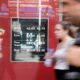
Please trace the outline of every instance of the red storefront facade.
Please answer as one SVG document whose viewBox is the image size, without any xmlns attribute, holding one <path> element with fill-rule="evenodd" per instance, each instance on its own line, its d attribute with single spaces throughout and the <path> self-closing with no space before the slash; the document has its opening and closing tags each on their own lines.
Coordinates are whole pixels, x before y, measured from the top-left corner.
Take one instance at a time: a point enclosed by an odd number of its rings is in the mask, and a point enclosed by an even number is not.
<svg viewBox="0 0 80 80">
<path fill-rule="evenodd" d="M 3 37 L 3 41 L 2 48 L 3 57 L 4 58 L 0 59 L 0 80 L 55 80 L 55 73 L 53 67 L 53 66 L 49 68 L 45 67 L 43 61 L 39 61 L 37 62 L 33 61 L 29 62 L 23 61 L 12 61 L 11 58 L 12 49 L 11 48 L 12 40 L 11 36 L 12 38 L 11 29 L 12 31 L 11 25 L 11 21 L 15 19 L 18 20 L 22 19 L 22 21 L 26 19 L 27 20 L 32 20 L 37 19 L 38 22 L 39 20 L 38 26 L 41 23 L 42 19 L 46 19 L 48 21 L 47 24 L 47 28 L 48 26 L 47 31 L 48 36 L 47 39 L 47 50 L 48 48 L 55 49 L 56 47 L 57 41 L 56 41 L 54 33 L 54 29 L 55 25 L 58 21 L 58 11 L 57 13 L 59 5 L 58 4 L 58 0 L 42 0 L 40 4 L 38 0 L 0 0 L 0 28 L 3 28 L 5 31 L 5 35 L 1 37 Z M 39 8 L 41 9 L 38 9 Z"/>
</svg>

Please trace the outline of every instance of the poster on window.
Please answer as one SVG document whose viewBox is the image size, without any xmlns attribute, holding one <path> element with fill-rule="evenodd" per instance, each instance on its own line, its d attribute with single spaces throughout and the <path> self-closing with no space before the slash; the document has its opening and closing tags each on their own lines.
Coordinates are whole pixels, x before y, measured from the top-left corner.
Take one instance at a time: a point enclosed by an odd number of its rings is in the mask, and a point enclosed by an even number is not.
<svg viewBox="0 0 80 80">
<path fill-rule="evenodd" d="M 11 57 L 12 61 L 43 61 L 43 58 L 45 54 L 47 51 L 47 47 L 48 43 L 47 45 L 48 39 L 48 19 L 43 19 L 41 20 L 41 24 L 39 27 L 38 19 L 27 19 L 19 18 L 21 19 L 13 18 L 11 20 L 11 26 L 12 40 L 11 39 L 12 43 L 11 41 L 12 45 L 11 44 L 12 48 L 12 53 Z"/>
</svg>

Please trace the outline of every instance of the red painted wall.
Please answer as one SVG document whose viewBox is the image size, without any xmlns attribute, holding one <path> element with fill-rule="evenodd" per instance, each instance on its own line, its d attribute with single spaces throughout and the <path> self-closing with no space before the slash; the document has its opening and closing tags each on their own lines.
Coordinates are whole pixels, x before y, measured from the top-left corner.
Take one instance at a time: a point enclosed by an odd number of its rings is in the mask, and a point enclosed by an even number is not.
<svg viewBox="0 0 80 80">
<path fill-rule="evenodd" d="M 9 5 L 8 2 L 8 0 L 0 0 L 0 13 L 9 13 L 6 15 L 0 15 L 0 28 L 4 28 L 6 31 L 4 36 L 2 37 L 4 38 L 3 41 L 3 49 L 2 54 L 3 52 L 3 57 L 4 58 L 0 59 L 0 80 L 55 80 L 55 73 L 53 67 L 53 66 L 49 68 L 45 67 L 43 62 L 11 62 L 10 59 L 10 40 L 11 36 L 10 38 L 11 34 L 10 32 L 11 30 L 10 25 L 11 25 L 10 23 L 11 17 L 17 16 L 14 14 L 13 16 L 13 13 L 11 13 L 10 9 L 8 5 Z M 57 0 L 56 1 L 56 2 L 53 0 L 52 0 L 53 2 L 54 3 L 49 3 L 52 7 L 54 9 L 54 13 L 53 16 L 55 17 L 50 17 L 46 16 L 49 20 L 49 40 L 48 44 L 49 48 L 56 48 L 56 44 L 57 42 L 55 38 L 54 31 L 54 27 L 58 20 L 58 16 L 57 13 L 56 8 L 58 8 Z M 3 3 L 7 4 L 7 6 L 9 10 L 10 11 L 1 11 L 1 4 Z M 27 16 L 26 17 L 27 19 Z"/>
</svg>

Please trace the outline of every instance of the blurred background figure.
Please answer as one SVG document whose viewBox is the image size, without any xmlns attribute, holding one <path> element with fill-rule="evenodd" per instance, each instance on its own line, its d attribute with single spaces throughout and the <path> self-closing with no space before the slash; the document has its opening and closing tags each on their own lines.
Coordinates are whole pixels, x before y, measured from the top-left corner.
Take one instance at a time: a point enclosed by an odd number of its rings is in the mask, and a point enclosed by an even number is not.
<svg viewBox="0 0 80 80">
<path fill-rule="evenodd" d="M 66 59 L 65 58 L 66 52 L 70 46 L 74 43 L 74 36 L 72 31 L 71 28 L 72 25 L 70 23 L 66 22 L 59 22 L 55 27 L 55 31 L 54 32 L 56 36 L 56 38 L 57 38 L 59 43 L 58 44 L 57 48 L 54 54 L 53 55 L 49 55 L 47 56 L 46 54 L 45 59 L 54 59 L 53 62 L 55 59 L 55 67 L 54 65 L 57 80 L 64 80 L 64 77 L 66 73 L 67 73 L 69 69 L 69 65 Z"/>
<path fill-rule="evenodd" d="M 80 38 L 77 38 L 74 43 L 68 50 L 66 58 L 67 58 L 69 64 L 71 65 L 69 66 L 70 68 L 69 72 L 65 74 L 65 79 L 68 80 L 80 80 Z"/>
<path fill-rule="evenodd" d="M 61 0 L 61 3 L 63 7 L 62 9 L 63 17 L 63 21 L 68 21 L 72 23 L 73 25 L 80 26 L 80 0 Z"/>
<path fill-rule="evenodd" d="M 69 60 L 70 67 L 70 71 L 68 77 L 67 75 L 68 80 L 80 80 L 80 45 L 79 47 L 80 41 L 80 0 L 61 0 L 61 3 L 63 7 L 62 9 L 63 17 L 63 21 L 68 21 L 72 23 L 75 27 L 78 27 L 78 29 L 75 35 L 76 35 L 76 39 L 74 45 L 71 46 L 68 51 L 67 56 L 66 55 L 68 62 Z M 72 78 L 74 79 L 72 79 L 69 77 L 73 74 L 71 73 L 76 73 Z M 75 75 L 75 79 L 74 77 Z"/>
<path fill-rule="evenodd" d="M 77 37 L 80 37 L 80 0 L 61 0 L 60 3 L 61 1 L 60 5 L 61 3 L 63 7 L 62 7 L 63 21 L 67 21 L 73 24 L 74 26 L 79 28 L 79 30 L 77 32 Z"/>
</svg>

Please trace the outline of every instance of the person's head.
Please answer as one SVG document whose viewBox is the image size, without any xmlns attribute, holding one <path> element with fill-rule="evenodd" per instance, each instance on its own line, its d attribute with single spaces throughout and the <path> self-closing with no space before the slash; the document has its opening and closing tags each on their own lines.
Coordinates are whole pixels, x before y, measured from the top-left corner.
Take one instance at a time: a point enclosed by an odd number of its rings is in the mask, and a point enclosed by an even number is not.
<svg viewBox="0 0 80 80">
<path fill-rule="evenodd" d="M 61 40 L 67 36 L 74 37 L 74 36 L 71 26 L 72 28 L 72 24 L 71 24 L 68 22 L 58 22 L 60 23 L 56 24 L 54 33 L 55 33 L 57 39 Z"/>
<path fill-rule="evenodd" d="M 63 17 L 64 22 L 65 21 L 69 21 L 73 24 L 79 26 L 80 26 L 80 0 L 61 0 L 61 4 L 63 5 L 63 11 L 62 9 Z"/>
<path fill-rule="evenodd" d="M 4 35 L 5 31 L 4 29 L 0 28 L 0 36 Z"/>
</svg>

